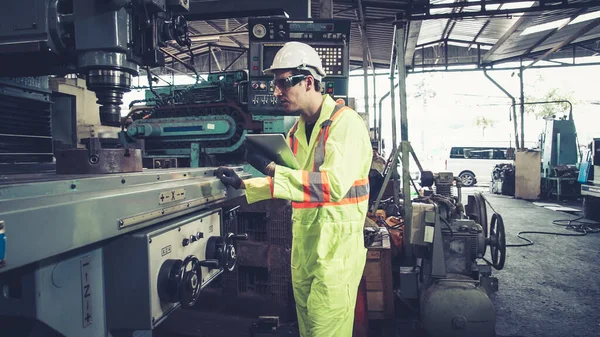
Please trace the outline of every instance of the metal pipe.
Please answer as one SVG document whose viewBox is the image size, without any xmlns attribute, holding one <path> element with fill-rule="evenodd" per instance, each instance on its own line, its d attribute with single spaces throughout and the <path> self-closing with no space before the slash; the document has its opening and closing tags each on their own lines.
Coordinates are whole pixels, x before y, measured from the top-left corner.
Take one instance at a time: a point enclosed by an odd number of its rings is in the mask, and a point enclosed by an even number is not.
<svg viewBox="0 0 600 337">
<path fill-rule="evenodd" d="M 524 122 L 525 108 L 524 85 L 523 74 L 524 70 L 521 66 L 519 70 L 520 86 L 520 94 L 521 106 L 520 110 L 521 114 L 521 140 L 520 138 L 521 143 L 519 148 L 522 149 L 526 148 L 525 147 L 524 142 Z"/>
<path fill-rule="evenodd" d="M 213 58 L 214 58 L 215 63 L 220 73 L 222 71 L 221 64 L 220 66 L 219 60 L 216 55 L 213 48 L 211 46 L 210 50 L 210 54 L 211 52 Z"/>
<path fill-rule="evenodd" d="M 487 69 L 484 68 L 483 72 L 486 77 L 504 93 L 512 100 L 513 121 L 514 127 L 515 147 L 519 147 L 518 127 L 517 123 L 516 106 L 516 99 L 506 90 L 487 73 Z"/>
<path fill-rule="evenodd" d="M 231 31 L 229 32 L 221 32 L 212 34 L 196 35 L 191 35 L 189 36 L 192 41 L 200 41 L 213 40 L 217 40 L 221 37 L 229 37 L 234 36 L 247 35 L 249 31 Z"/>
<path fill-rule="evenodd" d="M 397 144 L 397 134 L 396 107 L 394 79 L 397 58 L 396 41 L 398 37 L 396 35 L 398 34 L 396 30 L 394 30 L 392 53 L 390 63 L 390 86 L 391 108 L 392 130 L 392 154 L 396 154 Z M 399 187 L 397 169 L 395 165 L 389 169 L 393 171 L 393 179 L 392 183 L 393 189 L 393 201 L 396 205 L 399 201 Z M 397 158 L 393 158 L 393 162 L 395 162 Z"/>
<path fill-rule="evenodd" d="M 380 133 L 380 131 L 377 127 L 377 116 L 376 95 L 376 75 L 375 68 L 373 65 L 372 69 L 373 85 L 373 119 L 374 125 L 373 123 L 374 130 L 373 139 L 376 140 L 378 139 L 378 133 Z M 378 151 L 381 152 L 380 144 L 378 142 Z"/>
</svg>

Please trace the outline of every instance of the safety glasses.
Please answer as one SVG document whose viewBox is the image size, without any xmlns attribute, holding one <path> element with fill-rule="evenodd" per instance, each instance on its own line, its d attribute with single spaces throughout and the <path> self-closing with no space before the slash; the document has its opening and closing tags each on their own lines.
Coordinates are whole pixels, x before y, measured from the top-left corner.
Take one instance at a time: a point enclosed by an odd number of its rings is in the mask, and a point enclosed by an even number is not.
<svg viewBox="0 0 600 337">
<path fill-rule="evenodd" d="M 273 87 L 277 87 L 281 90 L 285 90 L 289 89 L 293 87 L 308 77 L 305 75 L 299 74 L 301 75 L 293 75 L 286 78 L 273 80 L 271 83 Z"/>
</svg>

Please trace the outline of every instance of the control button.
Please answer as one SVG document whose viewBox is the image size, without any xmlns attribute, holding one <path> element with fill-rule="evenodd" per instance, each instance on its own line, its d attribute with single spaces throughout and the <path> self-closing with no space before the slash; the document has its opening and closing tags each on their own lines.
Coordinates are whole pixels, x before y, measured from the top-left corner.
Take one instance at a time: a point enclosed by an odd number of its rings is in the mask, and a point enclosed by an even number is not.
<svg viewBox="0 0 600 337">
<path fill-rule="evenodd" d="M 258 57 L 254 56 L 256 57 L 253 57 L 253 61 L 258 61 Z"/>
<path fill-rule="evenodd" d="M 281 38 L 284 38 L 286 36 L 286 32 L 284 31 L 279 31 L 278 34 Z"/>
<path fill-rule="evenodd" d="M 252 84 L 252 88 L 255 89 L 255 90 L 259 88 L 259 86 L 258 82 L 253 82 Z"/>
<path fill-rule="evenodd" d="M 196 236 L 192 235 L 190 237 L 191 242 L 196 242 L 198 240 Z"/>
<path fill-rule="evenodd" d="M 185 248 L 185 246 L 189 245 L 190 241 L 188 238 L 184 238 L 182 242 L 182 244 Z"/>
<path fill-rule="evenodd" d="M 258 66 L 253 66 L 253 70 L 258 70 Z"/>
<path fill-rule="evenodd" d="M 197 232 L 196 235 L 198 239 L 204 238 L 204 233 L 202 232 Z"/>
</svg>

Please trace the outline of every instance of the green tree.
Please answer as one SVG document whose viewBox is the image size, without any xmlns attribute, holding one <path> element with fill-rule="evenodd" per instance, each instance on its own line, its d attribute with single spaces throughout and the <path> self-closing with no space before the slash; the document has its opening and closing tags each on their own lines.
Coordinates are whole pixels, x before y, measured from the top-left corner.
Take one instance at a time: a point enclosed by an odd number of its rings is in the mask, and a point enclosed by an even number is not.
<svg viewBox="0 0 600 337">
<path fill-rule="evenodd" d="M 557 103 L 527 104 L 525 106 L 525 113 L 532 114 L 539 118 L 547 118 L 555 116 L 559 116 L 568 115 L 570 110 L 570 105 L 565 101 L 568 101 L 575 104 L 572 93 L 561 93 L 558 88 L 553 88 L 541 97 L 530 96 L 526 97 L 526 102 L 552 102 L 561 101 Z"/>
<path fill-rule="evenodd" d="M 485 137 L 485 130 L 494 126 L 495 123 L 494 120 L 492 120 L 482 116 L 478 116 L 476 120 L 476 125 L 482 129 L 482 137 Z"/>
</svg>

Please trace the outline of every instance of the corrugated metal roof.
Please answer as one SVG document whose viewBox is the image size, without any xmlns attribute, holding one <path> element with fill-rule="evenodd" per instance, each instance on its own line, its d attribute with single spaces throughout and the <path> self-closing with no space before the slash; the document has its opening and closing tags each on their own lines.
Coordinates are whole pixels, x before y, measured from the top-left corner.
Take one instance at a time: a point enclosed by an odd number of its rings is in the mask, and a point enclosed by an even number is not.
<svg viewBox="0 0 600 337">
<path fill-rule="evenodd" d="M 529 34 L 522 34 L 529 27 L 537 27 L 580 14 L 588 13 L 600 10 L 599 1 L 589 0 L 567 0 L 568 3 L 583 2 L 596 5 L 596 7 L 557 10 L 520 14 L 509 14 L 492 17 L 480 16 L 476 17 L 432 19 L 422 21 L 419 30 L 408 33 L 417 40 L 407 43 L 415 49 L 406 52 L 413 57 L 407 61 L 407 66 L 416 68 L 442 64 L 446 65 L 470 63 L 479 64 L 497 63 L 549 50 L 575 34 L 592 21 L 582 22 L 566 26 L 545 39 L 550 30 Z M 411 1 L 375 0 L 363 0 L 363 10 L 365 17 L 369 49 L 373 62 L 380 67 L 389 67 L 394 31 L 393 21 L 397 11 Z M 248 45 L 248 34 L 229 37 L 221 37 L 217 42 L 197 41 L 192 46 L 198 62 L 215 69 L 217 65 L 209 51 L 210 46 L 219 60 L 221 67 L 229 65 Z M 333 0 L 334 18 L 343 18 L 352 20 L 350 58 L 353 64 L 360 65 L 363 59 L 362 44 L 357 9 L 357 0 Z M 195 21 L 190 23 L 192 33 L 198 35 L 211 35 L 235 30 L 246 31 L 247 18 L 233 18 L 204 21 Z M 486 5 L 487 10 L 515 8 L 522 8 L 534 5 L 534 2 L 510 2 Z M 591 29 L 580 37 L 575 37 L 573 43 L 592 42 L 600 39 L 600 26 Z M 481 10 L 477 5 L 466 8 L 432 8 L 429 14 L 471 12 Z M 184 59 L 190 59 L 187 50 L 175 45 L 170 45 L 166 50 Z M 431 0 L 429 5 L 454 4 L 469 5 L 469 2 L 460 0 Z M 319 0 L 311 0 L 311 17 L 319 17 Z M 235 62 L 232 68 L 246 66 L 245 56 Z M 411 30 L 420 26 L 410 24 Z M 578 54 L 583 55 L 586 51 L 580 50 Z"/>
</svg>

